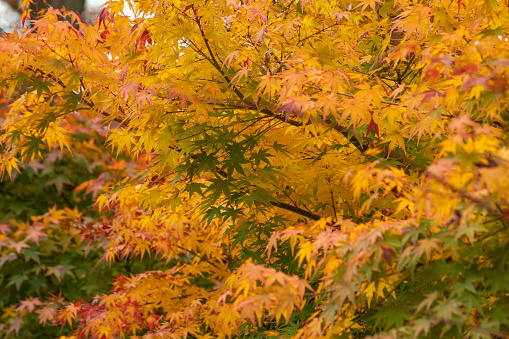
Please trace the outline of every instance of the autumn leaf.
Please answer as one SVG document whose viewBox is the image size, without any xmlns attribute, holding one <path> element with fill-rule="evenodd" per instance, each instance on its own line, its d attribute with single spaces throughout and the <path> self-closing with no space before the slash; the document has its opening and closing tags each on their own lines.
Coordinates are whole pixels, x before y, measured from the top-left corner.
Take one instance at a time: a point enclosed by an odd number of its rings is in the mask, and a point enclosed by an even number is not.
<svg viewBox="0 0 509 339">
<path fill-rule="evenodd" d="M 36 306 L 42 305 L 41 300 L 40 302 L 39 298 L 33 298 L 33 299 L 21 301 L 19 306 L 15 309 L 16 311 L 21 312 L 25 309 L 26 309 L 30 312 L 32 312 L 34 311 Z"/>
<path fill-rule="evenodd" d="M 46 270 L 46 276 L 54 275 L 57 279 L 59 282 L 61 278 L 61 276 L 66 274 L 69 275 L 74 276 L 74 274 L 65 267 L 67 266 L 61 265 L 57 265 L 59 266 L 52 267 L 48 267 Z"/>
</svg>

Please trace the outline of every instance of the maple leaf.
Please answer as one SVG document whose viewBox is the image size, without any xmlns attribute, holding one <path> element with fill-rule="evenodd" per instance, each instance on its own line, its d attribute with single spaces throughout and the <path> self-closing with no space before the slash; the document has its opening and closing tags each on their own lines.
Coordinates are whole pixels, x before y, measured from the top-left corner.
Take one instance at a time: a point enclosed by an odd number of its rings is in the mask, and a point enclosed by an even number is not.
<svg viewBox="0 0 509 339">
<path fill-rule="evenodd" d="M 145 318 L 145 320 L 147 323 L 148 327 L 150 331 L 153 331 L 153 327 L 155 326 L 159 326 L 159 320 L 160 316 L 156 314 L 151 314 L 149 317 Z"/>
<path fill-rule="evenodd" d="M 278 110 L 280 112 L 285 112 L 285 120 L 288 121 L 289 117 L 293 114 L 300 117 L 307 108 L 312 105 L 312 101 L 305 100 L 308 98 L 299 98 L 293 97 L 295 98 L 290 98 L 282 102 Z"/>
<path fill-rule="evenodd" d="M 378 137 L 380 137 L 379 133 L 379 129 L 378 124 L 375 123 L 373 118 L 373 114 L 374 113 L 370 112 L 371 116 L 371 119 L 367 127 L 366 136 L 367 137 L 368 137 L 371 131 L 372 129 Z"/>
<path fill-rule="evenodd" d="M 278 79 L 269 74 L 264 74 L 266 75 L 261 76 L 257 88 L 256 98 L 258 98 L 262 93 L 267 95 L 267 97 L 269 100 L 274 97 L 275 92 L 277 87 Z"/>
<path fill-rule="evenodd" d="M 152 44 L 152 40 L 150 36 L 150 34 L 147 28 L 145 28 L 139 37 L 136 39 L 135 44 L 135 48 L 140 48 L 140 46 L 142 50 L 146 49 L 146 45 L 150 45 Z M 131 31 L 135 31 L 139 24 L 140 23 L 136 23 L 133 27 Z"/>
<path fill-rule="evenodd" d="M 64 186 L 65 185 L 73 185 L 73 184 L 65 175 L 59 174 L 49 180 L 44 184 L 47 186 L 54 185 L 58 192 L 60 195 Z"/>
<path fill-rule="evenodd" d="M 382 255 L 389 265 L 390 267 L 392 264 L 392 256 L 396 256 L 396 254 L 393 249 L 382 246 L 379 247 L 382 249 Z"/>
<path fill-rule="evenodd" d="M 377 107 L 380 105 L 381 101 L 381 97 L 380 93 L 379 86 L 373 86 L 373 87 L 368 84 L 363 84 L 358 86 L 359 90 L 356 95 L 356 97 L 364 99 L 365 106 L 369 106 L 373 105 Z"/>
<path fill-rule="evenodd" d="M 0 232 L 3 234 L 7 234 L 11 232 L 11 229 L 9 225 L 7 224 L 0 224 Z"/>
<path fill-rule="evenodd" d="M 16 253 L 21 253 L 21 252 L 23 248 L 27 248 L 31 247 L 26 243 L 26 240 L 24 240 L 19 242 L 11 241 L 8 246 L 8 247 L 14 249 Z"/>
<path fill-rule="evenodd" d="M 39 245 L 39 241 L 41 237 L 45 237 L 48 235 L 46 234 L 47 233 L 40 231 L 44 229 L 44 225 L 39 225 L 35 226 L 29 226 L 25 231 L 26 236 L 24 240 L 25 242 L 29 240 L 33 240 L 36 244 L 38 247 Z"/>
<path fill-rule="evenodd" d="M 45 276 L 53 275 L 58 279 L 56 280 L 60 281 L 62 275 L 66 275 L 64 274 L 70 275 L 74 277 L 74 274 L 65 267 L 72 267 L 69 265 L 59 265 L 57 266 L 51 267 L 47 267 Z"/>
<path fill-rule="evenodd" d="M 79 306 L 73 303 L 68 304 L 64 309 L 59 310 L 56 319 L 60 318 L 61 327 L 61 331 L 62 330 L 66 323 L 70 325 L 72 329 L 72 320 L 75 319 L 79 310 Z"/>
<path fill-rule="evenodd" d="M 136 96 L 137 92 L 141 89 L 141 85 L 139 83 L 131 82 L 126 82 L 128 83 L 123 84 L 119 91 L 117 97 L 122 97 L 123 103 L 124 101 L 125 103 L 128 96 L 130 92 L 132 96 Z"/>
<path fill-rule="evenodd" d="M 441 97 L 445 97 L 445 94 L 435 90 L 429 90 L 418 94 L 425 94 L 425 96 L 422 101 L 421 104 L 421 105 L 425 103 L 429 100 L 435 96 Z"/>
<path fill-rule="evenodd" d="M 106 20 L 112 22 L 113 18 L 113 15 L 112 15 L 107 7 L 104 7 L 99 14 L 98 19 L 98 28 L 99 26 L 99 29 L 102 24 L 106 30 L 107 28 Z"/>
<path fill-rule="evenodd" d="M 115 307 L 116 303 L 117 303 L 116 296 L 112 295 L 102 295 L 104 296 L 100 297 L 99 305 L 103 305 L 109 308 L 111 308 Z"/>
<path fill-rule="evenodd" d="M 0 258 L 0 268 L 7 262 L 15 260 L 18 257 L 16 253 L 15 252 L 11 252 L 11 253 L 1 255 Z"/>
<path fill-rule="evenodd" d="M 15 285 L 16 289 L 19 291 L 21 287 L 22 283 L 29 279 L 26 273 L 22 273 L 24 274 L 17 274 L 10 277 L 9 282 L 6 286 L 8 287 L 12 285 Z"/>
<path fill-rule="evenodd" d="M 225 59 L 222 64 L 222 67 L 224 67 L 227 62 L 227 68 L 229 68 L 231 67 L 231 63 L 233 59 L 234 58 L 238 60 L 239 58 L 239 56 L 240 50 L 235 50 L 229 54 Z"/>
<path fill-rule="evenodd" d="M 53 304 L 48 304 L 37 310 L 35 312 L 39 314 L 38 319 L 39 323 L 43 324 L 47 322 L 47 321 L 51 321 L 56 313 L 56 308 Z"/>
<path fill-rule="evenodd" d="M 22 324 L 23 324 L 23 317 L 16 317 L 9 322 L 9 326 L 7 330 L 7 333 L 12 333 L 10 332 L 14 331 L 18 337 Z"/>
<path fill-rule="evenodd" d="M 418 241 L 418 243 L 416 253 L 419 257 L 423 254 L 425 254 L 426 261 L 429 261 L 433 252 L 441 252 L 441 249 L 439 245 L 440 244 L 440 240 L 436 238 L 430 238 L 428 239 L 422 239 Z"/>
<path fill-rule="evenodd" d="M 15 308 L 16 311 L 21 312 L 25 309 L 26 309 L 30 312 L 32 312 L 34 311 L 36 306 L 43 305 L 41 301 L 40 301 L 38 297 L 31 299 L 29 299 L 21 301 L 19 306 Z"/>
<path fill-rule="evenodd" d="M 361 7 L 361 12 L 363 12 L 368 6 L 374 11 L 376 11 L 376 4 L 382 2 L 379 0 L 359 0 L 359 4 L 355 7 Z"/>
<path fill-rule="evenodd" d="M 37 159 L 34 159 L 33 161 L 29 163 L 29 167 L 32 168 L 36 175 L 40 174 L 39 173 L 39 170 L 44 169 L 44 164 L 43 166 L 42 162 Z"/>
<path fill-rule="evenodd" d="M 464 305 L 460 302 L 451 298 L 450 300 L 442 300 L 438 301 L 436 307 L 435 305 L 434 310 L 437 316 L 445 320 L 453 319 L 453 315 L 454 315 L 460 318 L 465 318 L 465 314 L 460 310 Z"/>
<path fill-rule="evenodd" d="M 42 140 L 42 138 L 36 136 L 30 135 L 31 136 L 27 136 L 26 140 L 21 147 L 22 147 L 23 151 L 22 155 L 23 159 L 32 160 L 33 160 L 38 157 L 42 157 L 42 153 L 46 148 L 46 146 Z"/>
<path fill-rule="evenodd" d="M 247 81 L 249 77 L 249 71 L 251 71 L 251 69 L 249 69 L 248 65 L 244 65 L 244 66 L 241 70 L 237 72 L 233 78 L 231 79 L 231 83 L 233 83 L 235 82 L 235 86 L 238 86 L 239 82 L 241 81 L 244 76 L 246 81 Z M 236 82 L 234 81 L 236 80 Z"/>
<path fill-rule="evenodd" d="M 25 262 L 30 262 L 28 261 L 32 260 L 36 262 L 38 263 L 42 262 L 40 260 L 41 253 L 36 249 L 38 248 L 31 247 L 31 248 L 23 250 L 22 252 Z"/>
</svg>

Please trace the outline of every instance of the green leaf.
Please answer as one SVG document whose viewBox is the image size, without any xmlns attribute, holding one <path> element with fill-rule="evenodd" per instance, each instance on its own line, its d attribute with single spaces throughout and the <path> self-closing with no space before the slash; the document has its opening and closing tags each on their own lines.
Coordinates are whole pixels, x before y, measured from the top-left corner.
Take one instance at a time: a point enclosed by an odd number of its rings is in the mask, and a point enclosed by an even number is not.
<svg viewBox="0 0 509 339">
<path fill-rule="evenodd" d="M 62 174 L 59 174 L 54 177 L 48 180 L 45 185 L 48 186 L 55 186 L 57 190 L 58 194 L 61 194 L 64 185 L 73 185 L 72 181 L 68 180 L 70 179 L 66 176 Z"/>
<path fill-rule="evenodd" d="M 31 260 L 36 261 L 34 262 L 40 263 L 40 259 L 41 253 L 39 252 L 37 247 L 32 247 L 24 249 L 21 252 L 24 257 L 25 261 L 25 262 L 29 262 Z"/>
<path fill-rule="evenodd" d="M 31 160 L 33 159 L 42 157 L 42 152 L 47 150 L 46 146 L 42 140 L 42 138 L 31 135 L 25 137 L 29 140 L 24 142 L 21 146 L 22 150 L 22 157 L 25 159 Z"/>
<path fill-rule="evenodd" d="M 222 193 L 225 195 L 228 200 L 231 200 L 231 193 L 230 191 L 231 181 L 217 178 L 218 179 L 211 179 L 209 180 L 213 183 L 207 188 L 206 192 L 211 192 L 212 194 L 212 199 L 213 201 L 217 200 Z"/>
<path fill-rule="evenodd" d="M 49 95 L 51 95 L 51 89 L 50 91 L 49 85 L 53 85 L 52 84 L 51 82 L 41 81 L 41 80 L 37 78 L 33 78 L 32 81 L 32 86 L 31 90 L 33 91 L 37 91 L 37 95 L 39 99 L 44 91 L 46 93 Z"/>
<path fill-rule="evenodd" d="M 268 149 L 262 148 L 257 152 L 255 152 L 250 155 L 250 161 L 255 163 L 256 166 L 259 166 L 261 162 L 263 162 L 269 165 L 270 165 L 270 160 L 268 159 L 274 155 L 270 154 Z"/>
<path fill-rule="evenodd" d="M 5 286 L 8 287 L 14 285 L 15 285 L 17 290 L 19 291 L 22 284 L 24 282 L 28 280 L 28 273 L 26 272 L 23 273 L 14 275 L 9 278 L 9 283 Z"/>
<path fill-rule="evenodd" d="M 187 183 L 186 189 L 189 193 L 190 197 L 191 196 L 195 193 L 196 193 L 201 196 L 202 194 L 203 196 L 203 188 L 204 188 L 208 187 L 204 184 L 200 183 L 189 183 L 188 185 Z"/>
</svg>

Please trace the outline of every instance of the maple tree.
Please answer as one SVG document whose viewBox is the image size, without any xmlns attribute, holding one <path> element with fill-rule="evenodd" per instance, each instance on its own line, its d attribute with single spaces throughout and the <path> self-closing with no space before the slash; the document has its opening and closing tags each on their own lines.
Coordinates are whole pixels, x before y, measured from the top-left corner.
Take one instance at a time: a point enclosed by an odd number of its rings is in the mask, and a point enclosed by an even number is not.
<svg viewBox="0 0 509 339">
<path fill-rule="evenodd" d="M 508 106 L 508 8 L 505 3 L 488 0 L 450 2 L 361 0 L 357 1 L 155 1 L 108 1 L 95 25 L 84 24 L 77 15 L 50 9 L 28 28 L 0 39 L 0 88 L 10 100 L 8 111 L 3 114 L 0 167 L 8 178 L 22 165 L 43 159 L 56 150 L 76 154 L 71 136 L 77 118 L 103 125 L 111 157 L 130 157 L 136 173 L 118 170 L 107 180 L 92 177 L 75 188 L 93 194 L 101 227 L 74 227 L 82 238 L 104 240 L 104 261 L 110 264 L 124 260 L 157 260 L 159 267 L 130 275 L 118 274 L 109 293 L 67 303 L 20 301 L 19 309 L 40 312 L 39 320 L 71 328 L 75 336 L 101 338 L 136 336 L 177 338 L 272 337 L 316 338 L 365 337 L 507 337 L 509 326 L 507 295 L 509 193 Z M 136 14 L 135 20 L 122 14 L 126 4 Z M 23 250 L 19 244 L 10 253 Z"/>
</svg>

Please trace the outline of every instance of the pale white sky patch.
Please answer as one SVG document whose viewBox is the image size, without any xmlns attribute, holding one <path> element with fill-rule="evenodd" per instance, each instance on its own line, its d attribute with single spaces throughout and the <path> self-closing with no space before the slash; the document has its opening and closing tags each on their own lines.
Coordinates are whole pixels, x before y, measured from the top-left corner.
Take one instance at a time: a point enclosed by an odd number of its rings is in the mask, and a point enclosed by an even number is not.
<svg viewBox="0 0 509 339">
<path fill-rule="evenodd" d="M 11 8 L 8 4 L 0 0 L 0 28 L 7 32 L 12 32 L 16 24 L 19 23 L 20 18 L 20 14 L 16 11 Z M 85 0 L 85 11 L 94 11 L 102 6 L 105 2 L 105 0 Z M 127 7 L 124 12 L 128 15 L 132 15 L 132 13 Z"/>
</svg>

